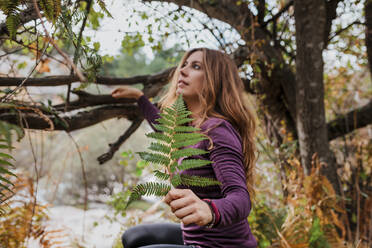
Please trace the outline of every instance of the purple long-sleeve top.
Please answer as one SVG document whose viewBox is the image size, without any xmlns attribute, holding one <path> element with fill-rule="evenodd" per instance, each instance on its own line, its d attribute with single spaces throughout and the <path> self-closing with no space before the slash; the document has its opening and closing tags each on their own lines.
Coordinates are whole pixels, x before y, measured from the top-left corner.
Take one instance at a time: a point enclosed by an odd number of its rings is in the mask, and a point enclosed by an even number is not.
<svg viewBox="0 0 372 248">
<path fill-rule="evenodd" d="M 251 209 L 251 203 L 249 194 L 247 190 L 243 161 L 241 136 L 229 122 L 223 119 L 213 117 L 206 120 L 200 127 L 201 131 L 208 135 L 212 141 L 214 147 L 206 154 L 182 158 L 177 162 L 179 163 L 184 159 L 206 159 L 214 162 L 208 165 L 183 171 L 184 174 L 213 178 L 221 182 L 221 185 L 204 187 L 188 187 L 201 199 L 210 199 L 217 208 L 220 215 L 220 220 L 212 229 L 194 224 L 188 225 L 181 224 L 183 235 L 185 245 L 198 245 L 202 247 L 225 248 L 254 248 L 258 246 L 255 238 L 251 232 L 247 219 Z M 144 116 L 154 130 L 156 130 L 152 124 L 157 123 L 156 119 L 160 118 L 159 109 L 149 101 L 147 97 L 143 95 L 138 100 L 138 105 Z M 211 141 L 207 139 L 199 142 L 199 143 L 190 147 L 202 149 L 207 151 Z M 184 186 L 179 186 L 179 188 L 187 188 Z"/>
</svg>

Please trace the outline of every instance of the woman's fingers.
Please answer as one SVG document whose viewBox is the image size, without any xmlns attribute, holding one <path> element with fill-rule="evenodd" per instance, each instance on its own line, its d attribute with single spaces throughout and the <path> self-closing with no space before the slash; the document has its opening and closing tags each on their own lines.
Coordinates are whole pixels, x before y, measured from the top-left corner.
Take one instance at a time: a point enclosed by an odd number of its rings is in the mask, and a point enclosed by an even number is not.
<svg viewBox="0 0 372 248">
<path fill-rule="evenodd" d="M 125 88 L 121 88 L 123 87 L 115 89 L 112 93 L 111 92 L 112 97 L 118 98 L 123 97 L 127 97 L 127 91 L 129 91 Z"/>
<path fill-rule="evenodd" d="M 186 196 L 192 193 L 192 191 L 188 189 L 171 189 L 167 194 L 164 199 L 165 202 L 169 205 L 172 201 Z"/>
<path fill-rule="evenodd" d="M 138 99 L 143 93 L 141 90 L 127 86 L 123 86 L 121 87 L 116 89 L 111 93 L 112 97 L 117 98 L 133 98 Z"/>
<path fill-rule="evenodd" d="M 210 222 L 212 218 L 212 214 L 208 204 L 203 201 L 190 190 L 188 189 L 173 189 L 169 191 L 164 200 L 171 208 L 172 212 L 186 225 L 193 223 L 201 226 L 206 224 Z"/>
<path fill-rule="evenodd" d="M 192 198 L 188 197 L 181 197 L 183 198 L 176 199 L 169 203 L 169 207 L 170 206 L 173 213 L 178 210 L 178 209 L 183 208 L 193 203 L 194 202 Z"/>
<path fill-rule="evenodd" d="M 195 211 L 195 207 L 192 205 L 187 206 L 182 208 L 180 208 L 174 212 L 174 213 L 178 218 L 183 220 L 183 218 L 189 215 L 194 213 Z"/>
<path fill-rule="evenodd" d="M 205 223 L 202 223 L 202 219 L 200 217 L 197 213 L 193 213 L 188 215 L 183 218 L 182 217 L 182 221 L 184 225 L 195 224 L 202 226 Z"/>
</svg>

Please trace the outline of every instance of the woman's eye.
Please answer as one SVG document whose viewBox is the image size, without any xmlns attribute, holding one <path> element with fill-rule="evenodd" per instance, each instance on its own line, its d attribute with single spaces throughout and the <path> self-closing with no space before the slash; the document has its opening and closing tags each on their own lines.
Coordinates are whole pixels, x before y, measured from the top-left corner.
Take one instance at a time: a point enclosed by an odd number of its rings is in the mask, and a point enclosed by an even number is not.
<svg viewBox="0 0 372 248">
<path fill-rule="evenodd" d="M 201 67 L 199 65 L 195 64 L 193 65 L 194 69 L 200 69 Z"/>
</svg>

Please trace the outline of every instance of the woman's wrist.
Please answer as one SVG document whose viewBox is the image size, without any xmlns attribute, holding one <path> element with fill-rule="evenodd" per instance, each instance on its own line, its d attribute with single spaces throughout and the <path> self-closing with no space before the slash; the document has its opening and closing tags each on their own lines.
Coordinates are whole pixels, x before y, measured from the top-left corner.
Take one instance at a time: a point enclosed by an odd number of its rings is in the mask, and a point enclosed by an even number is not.
<svg viewBox="0 0 372 248">
<path fill-rule="evenodd" d="M 138 100 L 139 100 L 140 97 L 144 95 L 144 93 L 143 92 L 139 92 L 135 99 Z"/>
<path fill-rule="evenodd" d="M 211 228 L 215 226 L 218 222 L 220 218 L 220 216 L 218 210 L 213 202 L 209 199 L 203 199 L 203 201 L 207 203 L 211 211 L 212 216 L 212 220 L 209 223 L 205 225 L 207 228 Z"/>
</svg>

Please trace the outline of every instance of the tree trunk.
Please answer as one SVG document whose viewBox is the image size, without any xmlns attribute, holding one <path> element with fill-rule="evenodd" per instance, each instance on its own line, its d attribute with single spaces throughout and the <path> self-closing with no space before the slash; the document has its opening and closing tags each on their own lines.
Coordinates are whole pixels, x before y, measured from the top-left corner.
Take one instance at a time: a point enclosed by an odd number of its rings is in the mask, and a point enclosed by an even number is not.
<svg viewBox="0 0 372 248">
<path fill-rule="evenodd" d="M 365 42 L 367 50 L 368 60 L 370 72 L 372 72 L 372 1 L 370 0 L 366 0 L 365 5 L 365 10 L 366 28 L 366 38 Z"/>
<path fill-rule="evenodd" d="M 312 157 L 316 152 L 320 161 L 326 163 L 322 168 L 323 172 L 331 182 L 337 193 L 340 193 L 336 170 L 336 162 L 333 154 L 329 146 L 326 121 L 325 119 L 324 96 L 323 73 L 323 65 L 322 52 L 324 48 L 324 30 L 326 22 L 326 8 L 324 0 L 305 0 L 301 1 L 295 1 L 296 41 L 297 52 L 296 57 L 296 126 L 300 149 L 301 161 L 305 174 L 309 174 L 312 166 Z M 314 18 L 314 13 L 317 13 L 317 18 Z"/>
</svg>

